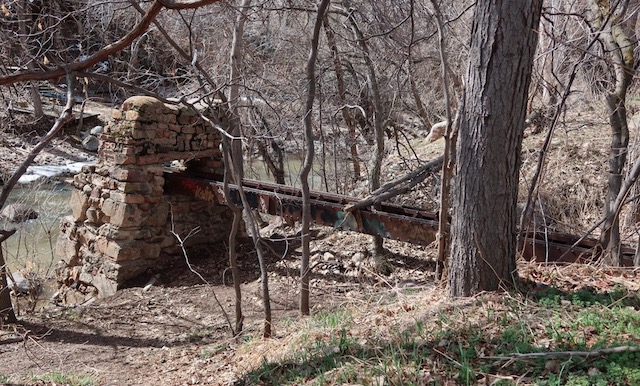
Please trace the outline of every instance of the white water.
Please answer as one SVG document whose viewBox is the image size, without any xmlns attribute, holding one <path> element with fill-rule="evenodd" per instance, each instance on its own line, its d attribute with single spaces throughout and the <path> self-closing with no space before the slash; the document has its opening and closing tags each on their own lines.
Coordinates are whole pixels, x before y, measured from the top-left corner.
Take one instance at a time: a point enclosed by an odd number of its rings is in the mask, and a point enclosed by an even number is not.
<svg viewBox="0 0 640 386">
<path fill-rule="evenodd" d="M 41 179 L 62 176 L 70 176 L 79 173 L 81 170 L 82 166 L 94 164 L 96 163 L 92 161 L 80 162 L 71 163 L 66 165 L 54 166 L 45 165 L 41 166 L 29 166 L 24 175 L 22 175 L 18 181 L 19 184 L 32 183 Z"/>
</svg>

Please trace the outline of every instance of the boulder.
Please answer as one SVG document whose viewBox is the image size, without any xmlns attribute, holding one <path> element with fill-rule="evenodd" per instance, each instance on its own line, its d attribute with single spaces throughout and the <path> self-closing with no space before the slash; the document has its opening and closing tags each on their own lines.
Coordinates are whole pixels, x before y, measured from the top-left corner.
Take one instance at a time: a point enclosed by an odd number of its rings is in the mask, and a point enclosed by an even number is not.
<svg viewBox="0 0 640 386">
<path fill-rule="evenodd" d="M 38 218 L 38 213 L 34 209 L 29 206 L 25 204 L 19 203 L 14 203 L 6 206 L 0 213 L 0 217 L 16 223 L 23 222 L 32 219 Z"/>
<path fill-rule="evenodd" d="M 17 294 L 28 294 L 37 289 L 39 285 L 35 277 L 31 275 L 26 276 L 20 272 L 13 272 L 12 275 L 7 275 L 7 283 L 9 288 L 13 290 Z"/>
<path fill-rule="evenodd" d="M 88 135 L 82 140 L 82 145 L 87 151 L 96 152 L 98 151 L 99 143 L 99 139 L 94 135 Z"/>
</svg>

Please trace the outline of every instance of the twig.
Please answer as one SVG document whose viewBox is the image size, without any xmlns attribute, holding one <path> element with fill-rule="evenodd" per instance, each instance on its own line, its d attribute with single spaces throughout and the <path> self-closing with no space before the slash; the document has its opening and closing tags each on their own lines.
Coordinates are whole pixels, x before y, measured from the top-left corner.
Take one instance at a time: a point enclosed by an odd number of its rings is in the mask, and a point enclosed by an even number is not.
<svg viewBox="0 0 640 386">
<path fill-rule="evenodd" d="M 189 270 L 193 273 L 197 275 L 204 283 L 212 287 L 212 294 L 215 301 L 218 305 L 229 327 L 235 336 L 235 331 L 228 314 L 219 300 L 210 282 L 209 282 L 197 271 L 193 267 L 190 262 L 184 243 L 188 238 L 196 234 L 200 231 L 200 227 L 197 227 L 191 230 L 184 238 L 179 235 L 175 230 L 175 224 L 173 220 L 173 211 L 170 211 L 171 223 L 171 228 L 170 232 L 177 240 L 182 252 L 186 262 Z"/>
<path fill-rule="evenodd" d="M 29 337 L 30 337 L 31 332 L 32 331 L 28 330 L 26 332 L 22 333 L 20 333 L 16 331 L 14 331 L 13 335 L 17 335 L 17 336 L 4 339 L 0 339 L 0 345 L 10 344 L 24 341 Z"/>
<path fill-rule="evenodd" d="M 344 211 L 349 212 L 357 209 L 361 209 L 384 201 L 404 193 L 408 191 L 421 182 L 432 172 L 440 168 L 443 163 L 443 156 L 440 156 L 431 160 L 421 167 L 395 180 L 388 182 L 378 189 L 374 191 L 371 195 L 366 198 L 346 207 Z M 399 186 L 405 183 L 408 183 L 404 186 Z"/>
<path fill-rule="evenodd" d="M 519 359 L 531 359 L 550 358 L 573 357 L 573 356 L 589 358 L 590 357 L 597 357 L 612 354 L 630 352 L 640 352 L 640 346 L 627 346 L 619 346 L 610 348 L 606 348 L 589 351 L 568 351 L 550 352 L 528 353 L 514 353 L 504 356 L 485 356 L 480 359 L 489 359 L 501 361 L 509 361 Z"/>
<path fill-rule="evenodd" d="M 543 145 L 539 153 L 536 168 L 528 190 L 526 203 L 520 219 L 519 227 L 520 231 L 517 238 L 517 245 L 526 245 L 526 233 L 521 232 L 529 225 L 530 220 L 529 211 L 531 205 L 534 192 L 538 189 L 541 176 L 545 165 L 545 161 L 550 147 L 553 136 L 562 112 L 567 102 L 573 84 L 577 75 L 579 66 L 583 63 L 586 57 L 589 53 L 590 48 L 599 41 L 599 33 L 604 29 L 604 25 L 597 32 L 584 50 L 580 60 L 576 61 L 572 67 L 569 78 L 567 82 L 559 104 L 553 116 L 551 125 L 548 131 Z M 524 233 L 525 240 L 521 240 Z M 611 17 L 611 13 L 606 20 Z"/>
</svg>

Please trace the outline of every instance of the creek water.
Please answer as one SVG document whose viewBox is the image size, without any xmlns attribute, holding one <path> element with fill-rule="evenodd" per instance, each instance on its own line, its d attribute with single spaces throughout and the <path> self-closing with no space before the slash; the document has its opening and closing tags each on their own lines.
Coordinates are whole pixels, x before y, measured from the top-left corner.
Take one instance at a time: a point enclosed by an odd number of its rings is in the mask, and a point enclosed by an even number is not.
<svg viewBox="0 0 640 386">
<path fill-rule="evenodd" d="M 13 190 L 6 204 L 21 203 L 33 208 L 38 214 L 38 218 L 19 223 L 13 223 L 3 219 L 0 222 L 3 229 L 16 229 L 16 233 L 6 240 L 2 245 L 4 256 L 9 267 L 13 271 L 20 271 L 24 273 L 33 273 L 42 279 L 51 276 L 53 267 L 57 261 L 55 254 L 55 246 L 59 230 L 59 223 L 61 218 L 71 213 L 69 202 L 72 186 L 61 183 L 45 183 L 27 186 L 19 186 Z"/>
<path fill-rule="evenodd" d="M 329 160 L 323 165 L 322 161 L 318 155 L 316 155 L 312 169 L 309 176 L 309 181 L 310 189 L 322 191 L 326 190 L 325 182 L 329 183 L 329 189 L 335 189 L 335 174 L 334 176 L 335 165 Z M 301 186 L 299 176 L 301 170 L 303 165 L 303 159 L 299 156 L 289 155 L 284 159 L 285 183 L 288 185 L 299 188 Z M 248 178 L 262 181 L 275 182 L 274 178 L 268 171 L 264 162 L 260 159 L 245 162 L 245 177 Z M 338 171 L 341 165 L 338 165 Z"/>
</svg>

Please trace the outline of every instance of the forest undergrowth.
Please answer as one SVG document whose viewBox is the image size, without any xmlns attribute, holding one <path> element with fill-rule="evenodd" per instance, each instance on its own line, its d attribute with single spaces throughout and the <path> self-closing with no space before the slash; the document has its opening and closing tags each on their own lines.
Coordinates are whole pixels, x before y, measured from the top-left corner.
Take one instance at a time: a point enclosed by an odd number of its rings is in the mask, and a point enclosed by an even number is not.
<svg viewBox="0 0 640 386">
<path fill-rule="evenodd" d="M 297 314 L 299 247 L 295 242 L 287 246 L 288 254 L 272 247 L 269 267 L 274 306 L 274 338 L 260 339 L 260 295 L 255 260 L 249 246 L 241 251 L 246 329 L 239 337 L 233 338 L 210 294 L 215 293 L 230 311 L 234 292 L 224 280 L 227 265 L 223 248 L 208 257 L 193 257 L 192 266 L 212 281 L 203 285 L 179 264 L 164 272 L 159 283 L 147 289 L 133 286 L 110 298 L 75 307 L 52 305 L 36 312 L 23 312 L 20 325 L 6 326 L 0 334 L 0 383 L 33 385 L 186 384 L 239 385 L 432 385 L 445 384 L 494 385 L 634 385 L 640 383 L 640 270 L 608 268 L 598 265 L 548 265 L 519 261 L 520 287 L 458 300 L 447 299 L 445 284 L 433 281 L 434 248 L 387 242 L 390 271 L 385 274 L 376 273 L 366 258 L 368 237 L 320 228 L 313 243 L 312 316 L 300 318 Z M 580 235 L 601 217 L 608 139 L 605 123 L 596 123 L 593 115 L 587 118 L 575 117 L 566 120 L 551 147 L 537 205 L 538 219 L 547 229 Z M 437 176 L 431 176 L 416 192 L 397 198 L 397 202 L 430 209 L 437 200 Z M 523 146 L 523 185 L 526 184 L 543 139 L 541 135 L 529 135 Z M 388 179 L 416 159 L 394 147 L 389 151 L 384 170 Z M 441 143 L 425 144 L 419 130 L 413 131 L 410 143 L 421 160 L 428 160 L 440 152 Z M 626 222 L 624 242 L 634 245 L 636 235 L 632 223 Z M 296 229 L 274 228 L 276 237 L 295 234 Z"/>
</svg>

